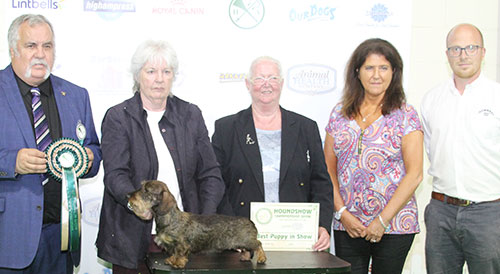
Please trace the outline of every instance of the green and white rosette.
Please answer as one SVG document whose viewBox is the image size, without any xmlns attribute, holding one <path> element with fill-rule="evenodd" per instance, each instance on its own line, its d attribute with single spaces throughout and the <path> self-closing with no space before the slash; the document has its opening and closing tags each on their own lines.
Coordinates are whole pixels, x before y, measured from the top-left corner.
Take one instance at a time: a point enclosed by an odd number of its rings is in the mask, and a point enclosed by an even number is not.
<svg viewBox="0 0 500 274">
<path fill-rule="evenodd" d="M 70 138 L 62 138 L 52 142 L 47 148 L 45 152 L 48 160 L 48 170 L 51 175 L 62 184 L 61 226 L 61 251 L 67 250 L 71 251 L 78 250 L 80 242 L 81 228 L 81 209 L 78 185 L 78 179 L 87 173 L 89 167 L 88 162 L 89 160 L 88 155 L 82 143 Z"/>
</svg>

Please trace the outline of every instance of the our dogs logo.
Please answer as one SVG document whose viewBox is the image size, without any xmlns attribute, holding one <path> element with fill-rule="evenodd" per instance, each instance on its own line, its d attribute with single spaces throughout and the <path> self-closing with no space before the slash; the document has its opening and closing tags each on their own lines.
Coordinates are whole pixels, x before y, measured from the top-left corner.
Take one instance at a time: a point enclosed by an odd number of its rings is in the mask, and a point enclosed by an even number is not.
<svg viewBox="0 0 500 274">
<path fill-rule="evenodd" d="M 263 2 L 260 0 L 232 0 L 229 7 L 229 15 L 233 23 L 238 27 L 244 29 L 250 29 L 255 27 L 261 23 L 264 17 L 265 12 Z"/>
</svg>

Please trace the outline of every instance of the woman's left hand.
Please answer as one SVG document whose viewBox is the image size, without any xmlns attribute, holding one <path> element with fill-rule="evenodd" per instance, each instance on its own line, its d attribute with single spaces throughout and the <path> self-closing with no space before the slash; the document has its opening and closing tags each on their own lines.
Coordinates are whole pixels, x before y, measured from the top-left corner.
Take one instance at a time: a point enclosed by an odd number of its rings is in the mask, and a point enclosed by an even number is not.
<svg viewBox="0 0 500 274">
<path fill-rule="evenodd" d="M 318 240 L 313 247 L 313 250 L 316 251 L 321 251 L 325 250 L 330 247 L 330 236 L 326 229 L 322 227 L 319 227 L 318 236 Z"/>
<path fill-rule="evenodd" d="M 366 229 L 366 234 L 365 238 L 366 240 L 371 242 L 372 243 L 379 243 L 382 238 L 384 234 L 385 230 L 381 223 L 380 222 L 377 218 L 374 218 L 372 222 L 370 224 Z"/>
</svg>

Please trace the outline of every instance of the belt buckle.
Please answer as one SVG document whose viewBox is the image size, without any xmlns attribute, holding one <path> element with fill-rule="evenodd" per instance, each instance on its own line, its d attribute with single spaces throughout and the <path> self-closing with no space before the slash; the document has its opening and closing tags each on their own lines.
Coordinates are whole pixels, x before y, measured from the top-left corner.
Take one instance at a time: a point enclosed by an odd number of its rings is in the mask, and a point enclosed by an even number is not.
<svg viewBox="0 0 500 274">
<path fill-rule="evenodd" d="M 467 206 L 471 205 L 471 201 L 469 200 L 462 200 L 466 203 L 460 203 L 459 205 L 463 207 L 467 207 Z"/>
</svg>

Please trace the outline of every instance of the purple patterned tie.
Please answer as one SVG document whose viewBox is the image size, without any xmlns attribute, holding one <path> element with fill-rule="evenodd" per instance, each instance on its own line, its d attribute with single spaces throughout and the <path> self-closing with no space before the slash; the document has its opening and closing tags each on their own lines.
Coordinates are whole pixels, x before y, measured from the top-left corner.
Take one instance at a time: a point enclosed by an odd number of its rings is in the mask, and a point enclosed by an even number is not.
<svg viewBox="0 0 500 274">
<path fill-rule="evenodd" d="M 35 135 L 36 139 L 37 147 L 40 151 L 45 151 L 45 150 L 51 142 L 51 138 L 49 129 L 48 125 L 48 121 L 46 117 L 41 104 L 40 91 L 36 86 L 31 89 L 32 97 L 32 107 L 34 122 Z M 42 184 L 48 183 L 48 179 L 46 175 L 42 173 Z"/>
</svg>

